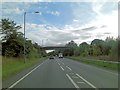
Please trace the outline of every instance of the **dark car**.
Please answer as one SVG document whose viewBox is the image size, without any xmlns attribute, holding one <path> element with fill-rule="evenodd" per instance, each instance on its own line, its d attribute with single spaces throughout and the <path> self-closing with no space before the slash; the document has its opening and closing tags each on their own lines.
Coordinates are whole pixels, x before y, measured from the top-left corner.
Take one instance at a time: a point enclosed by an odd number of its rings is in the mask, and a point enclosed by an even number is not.
<svg viewBox="0 0 120 90">
<path fill-rule="evenodd" d="M 49 59 L 54 59 L 54 57 L 52 56 L 50 56 Z"/>
</svg>

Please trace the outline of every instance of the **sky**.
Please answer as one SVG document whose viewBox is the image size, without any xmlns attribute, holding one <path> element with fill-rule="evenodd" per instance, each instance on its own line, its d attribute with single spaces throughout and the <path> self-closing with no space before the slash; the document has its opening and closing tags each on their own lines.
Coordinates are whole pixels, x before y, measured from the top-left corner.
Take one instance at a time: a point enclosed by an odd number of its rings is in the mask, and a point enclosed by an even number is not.
<svg viewBox="0 0 120 90">
<path fill-rule="evenodd" d="M 99 2 L 96 0 L 93 2 L 3 2 L 2 5 L 2 18 L 9 18 L 10 20 L 14 20 L 17 24 L 22 26 L 23 27 L 24 16 L 24 12 L 27 12 L 26 17 L 26 37 L 34 42 L 37 42 L 39 45 L 44 46 L 56 46 L 64 45 L 69 42 L 69 41 L 74 40 L 78 45 L 83 42 L 86 42 L 90 44 L 92 40 L 96 39 L 100 39 L 105 40 L 108 36 L 116 38 L 118 35 L 118 3 L 117 1 L 111 2 L 108 1 L 110 0 L 106 0 Z M 23 28 L 19 31 L 23 32 Z M 37 11 L 38 13 L 33 13 Z"/>
</svg>

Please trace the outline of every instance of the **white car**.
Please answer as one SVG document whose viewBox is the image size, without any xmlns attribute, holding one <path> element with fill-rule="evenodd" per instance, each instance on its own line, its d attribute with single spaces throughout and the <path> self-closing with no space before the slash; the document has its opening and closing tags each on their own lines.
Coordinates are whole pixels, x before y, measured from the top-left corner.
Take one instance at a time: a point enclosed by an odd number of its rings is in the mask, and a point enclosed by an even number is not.
<svg viewBox="0 0 120 90">
<path fill-rule="evenodd" d="M 63 58 L 63 54 L 61 53 L 59 53 L 58 57 L 61 58 Z"/>
</svg>

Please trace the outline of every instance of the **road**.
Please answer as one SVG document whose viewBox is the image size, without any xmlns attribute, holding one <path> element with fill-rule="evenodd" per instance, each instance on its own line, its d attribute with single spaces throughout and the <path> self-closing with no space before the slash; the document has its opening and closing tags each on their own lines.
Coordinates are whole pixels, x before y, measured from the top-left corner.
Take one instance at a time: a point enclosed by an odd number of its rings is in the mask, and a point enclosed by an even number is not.
<svg viewBox="0 0 120 90">
<path fill-rule="evenodd" d="M 100 90 L 95 88 L 119 88 L 118 87 L 118 73 L 114 71 L 107 70 L 102 68 L 89 65 L 75 61 L 63 58 L 63 59 L 56 58 L 54 59 L 48 59 L 44 61 L 39 63 L 32 67 L 26 70 L 25 70 L 17 75 L 3 82 L 3 88 L 39 88 L 94 88 L 97 90 Z"/>
</svg>

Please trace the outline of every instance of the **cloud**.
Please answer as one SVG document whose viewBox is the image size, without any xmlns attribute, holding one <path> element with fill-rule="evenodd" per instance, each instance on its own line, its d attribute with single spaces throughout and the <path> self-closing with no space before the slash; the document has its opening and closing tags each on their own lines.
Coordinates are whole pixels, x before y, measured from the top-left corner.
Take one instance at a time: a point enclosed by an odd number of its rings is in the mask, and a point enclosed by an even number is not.
<svg viewBox="0 0 120 90">
<path fill-rule="evenodd" d="M 98 2 L 96 1 L 92 3 L 92 7 L 93 11 L 99 15 L 102 15 L 101 10 L 103 7 L 102 7 L 106 2 L 106 0 L 103 2 Z"/>
<path fill-rule="evenodd" d="M 32 40 L 40 44 L 41 44 L 41 41 L 44 40 L 44 45 L 49 45 L 47 46 L 54 45 L 58 45 L 62 44 L 63 45 L 67 43 L 65 42 L 72 40 L 77 39 L 80 37 L 75 34 L 71 32 L 73 31 L 65 31 L 57 29 L 55 30 L 56 27 L 52 27 L 54 28 L 50 30 L 48 30 L 46 26 L 47 26 L 51 27 L 48 25 L 44 25 L 30 24 L 25 25 L 27 26 L 26 31 L 26 36 L 27 38 Z M 46 43 L 47 38 L 48 40 Z"/>
<path fill-rule="evenodd" d="M 60 15 L 60 12 L 56 11 L 55 12 L 53 11 L 46 11 L 46 13 L 58 16 Z"/>
<path fill-rule="evenodd" d="M 92 26 L 90 27 L 84 28 L 81 30 L 94 30 L 98 28 L 96 26 Z"/>
<path fill-rule="evenodd" d="M 23 14 L 24 13 L 24 9 L 20 10 L 19 8 L 15 8 L 11 9 L 3 9 L 2 12 L 4 14 L 14 14 L 12 13 L 17 14 Z"/>
<path fill-rule="evenodd" d="M 73 29 L 74 27 L 72 29 L 60 30 L 58 28 L 51 25 L 42 24 L 42 25 L 37 24 L 33 24 L 27 23 L 26 26 L 26 36 L 27 38 L 36 42 L 40 44 L 41 46 L 42 44 L 42 40 L 44 40 L 43 45 L 45 46 L 49 46 L 54 45 L 52 46 L 59 45 L 57 46 L 62 45 L 64 45 L 68 42 L 72 40 L 76 41 L 77 44 L 78 42 L 78 44 L 85 40 L 89 38 L 91 38 L 91 33 L 87 32 L 85 32 L 81 29 L 76 29 L 78 28 Z M 49 28 L 51 29 L 48 29 Z"/>
<path fill-rule="evenodd" d="M 73 22 L 79 22 L 79 20 L 75 19 L 74 18 Z"/>
<path fill-rule="evenodd" d="M 118 35 L 118 30 L 117 25 L 118 27 L 117 19 L 118 21 L 117 12 L 118 11 L 113 11 L 112 14 L 108 15 L 105 15 L 101 17 L 99 17 L 92 22 L 82 26 L 78 27 L 74 27 L 74 25 L 65 25 L 65 27 L 63 27 L 63 30 L 61 30 L 54 26 L 45 24 L 40 25 L 38 24 L 31 24 L 27 23 L 27 28 L 26 32 L 27 32 L 26 36 L 30 39 L 31 39 L 39 43 L 40 44 L 41 44 L 41 40 L 44 40 L 44 45 L 48 46 L 55 45 L 64 45 L 68 42 L 72 40 L 73 40 L 78 44 L 83 43 L 81 42 L 86 42 L 90 43 L 90 41 L 94 40 L 92 39 L 96 39 L 96 38 L 105 40 L 106 37 L 110 36 L 117 37 Z M 48 41 L 45 40 L 48 39 Z"/>
<path fill-rule="evenodd" d="M 108 36 L 112 36 L 116 37 L 118 34 L 118 14 L 117 10 L 115 10 L 109 11 L 112 13 L 105 14 L 100 11 L 104 9 L 103 7 L 105 4 L 105 2 L 97 3 L 99 2 L 94 2 L 94 4 L 88 3 L 84 5 L 80 3 L 76 3 L 76 4 L 72 6 L 71 14 L 73 14 L 73 18 L 70 20 L 73 22 L 67 23 L 65 24 L 67 25 L 62 25 L 64 23 L 60 23 L 61 25 L 61 27 L 59 26 L 55 26 L 51 23 L 47 22 L 47 20 L 44 21 L 45 24 L 37 24 L 31 23 L 31 24 L 26 22 L 26 36 L 27 38 L 32 40 L 42 45 L 42 40 L 44 40 L 43 45 L 49 46 L 52 45 L 63 45 L 67 43 L 69 41 L 73 40 L 78 44 L 80 44 L 82 42 L 86 42 L 91 43 L 89 42 L 96 38 L 100 39 L 104 39 L 103 40 Z M 24 12 L 24 9 L 20 9 L 16 7 L 12 9 L 8 9 L 10 8 L 3 10 L 4 13 L 11 14 L 12 16 L 12 13 L 20 14 Z M 48 14 L 59 16 L 59 19 L 63 18 L 61 13 L 57 11 L 44 11 Z M 40 5 L 39 7 L 41 8 Z M 41 12 L 40 15 L 42 14 Z M 45 16 L 47 16 L 46 14 Z M 89 7 L 86 7 L 87 6 Z M 69 15 L 68 16 L 69 18 Z M 23 33 L 23 30 L 22 31 Z"/>
</svg>

